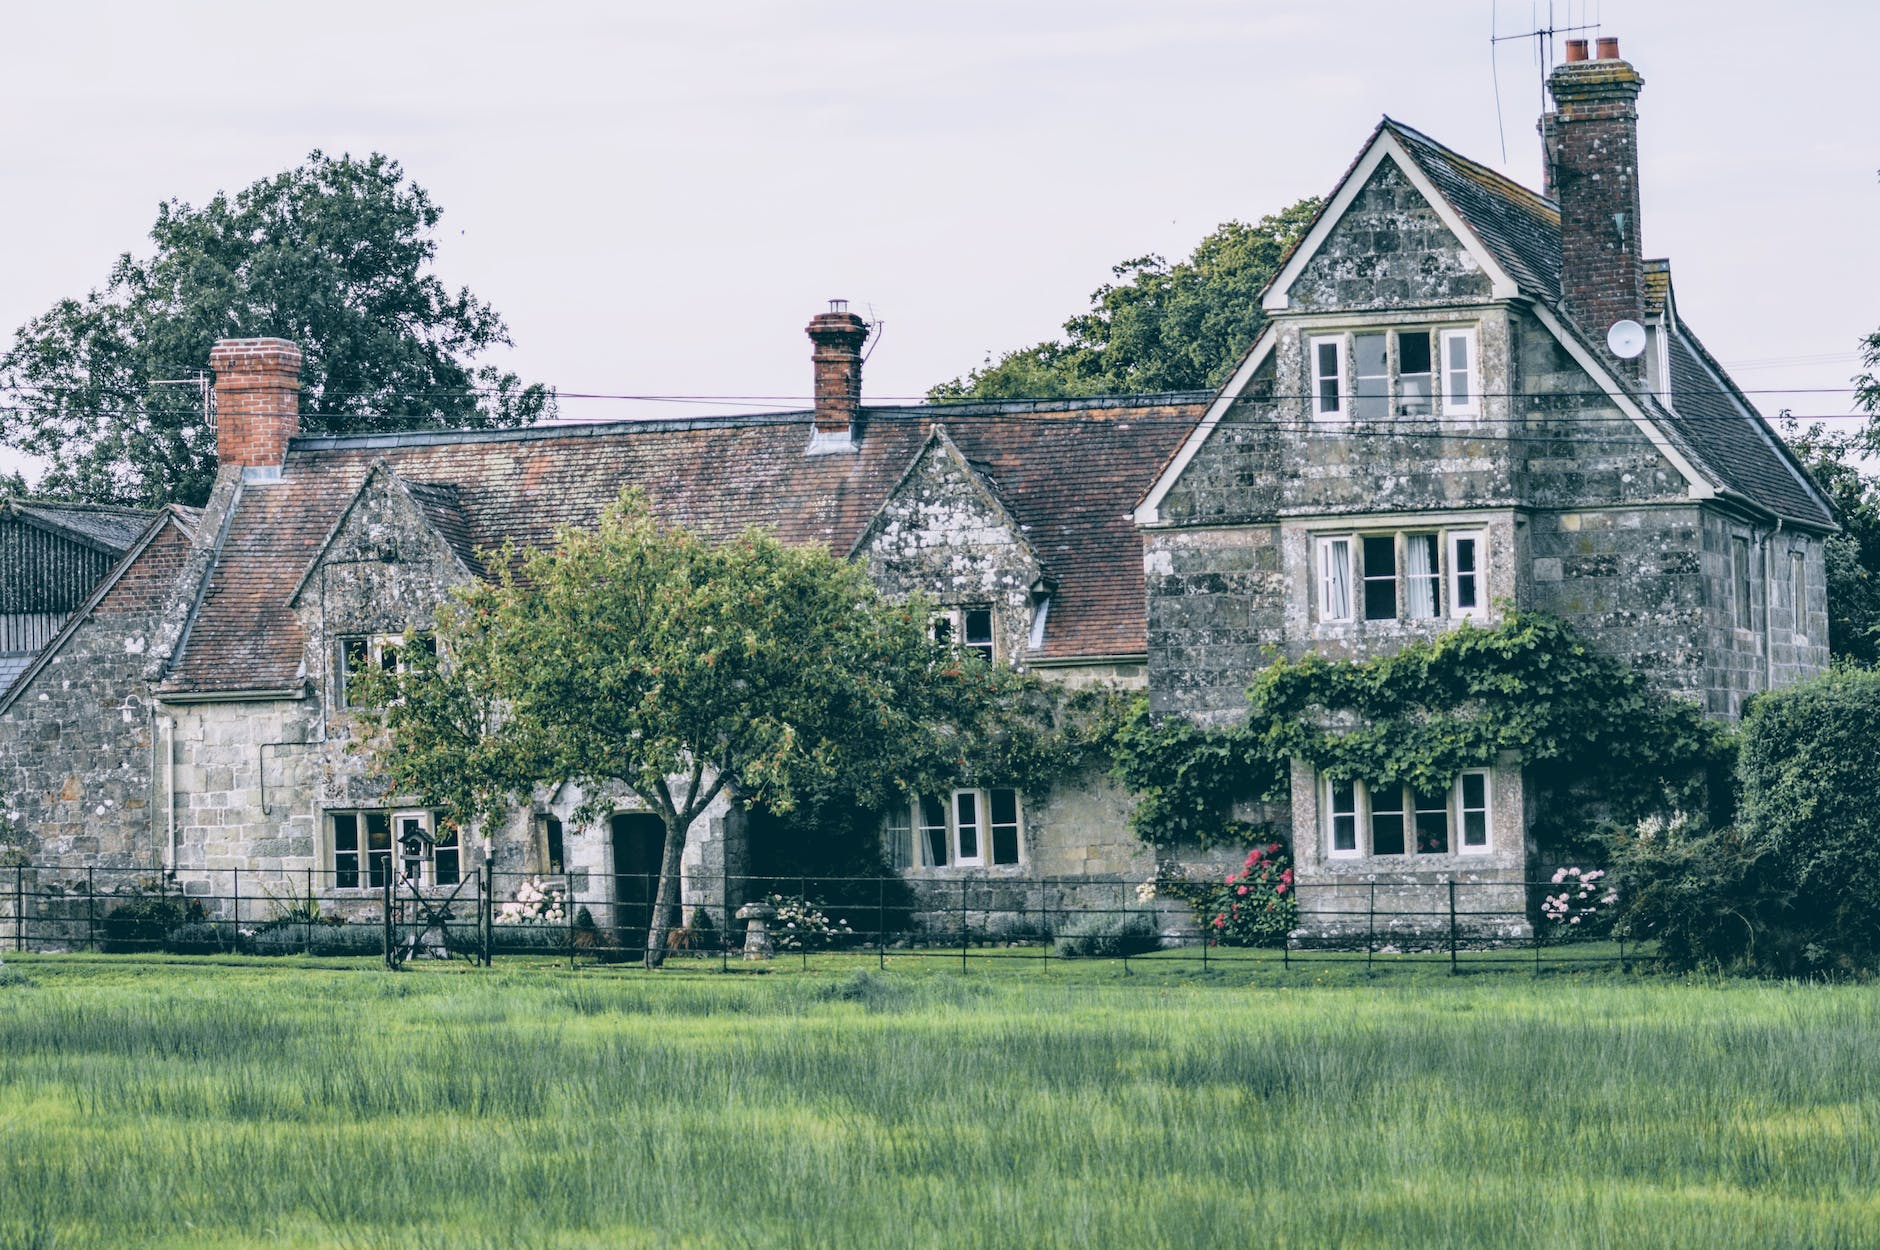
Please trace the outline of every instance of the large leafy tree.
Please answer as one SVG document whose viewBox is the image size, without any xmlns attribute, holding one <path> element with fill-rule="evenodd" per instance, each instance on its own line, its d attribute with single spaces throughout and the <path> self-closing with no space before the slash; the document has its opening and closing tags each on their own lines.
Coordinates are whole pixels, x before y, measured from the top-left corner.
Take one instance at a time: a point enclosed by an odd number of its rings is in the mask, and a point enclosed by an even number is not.
<svg viewBox="0 0 1880 1250">
<path fill-rule="evenodd" d="M 1251 225 L 1229 220 L 1203 239 L 1189 258 L 1172 264 L 1153 254 L 1114 266 L 1114 280 L 1092 293 L 1090 310 L 1065 322 L 1065 337 L 1003 354 L 960 378 L 934 386 L 929 396 L 936 400 L 1030 398 L 1208 389 L 1221 384 L 1266 322 L 1259 297 L 1319 210 L 1320 200 L 1309 197 Z"/>
<path fill-rule="evenodd" d="M 1036 682 L 932 641 L 927 606 L 884 601 L 860 567 L 818 547 L 791 547 L 756 529 L 719 544 L 658 521 L 641 495 L 631 491 L 609 508 L 595 531 L 563 529 L 552 549 L 504 554 L 494 580 L 465 587 L 439 615 L 437 660 L 420 659 L 409 673 L 366 677 L 361 689 L 372 748 L 395 789 L 442 805 L 453 822 L 499 822 L 534 786 L 572 781 L 585 796 L 577 820 L 600 820 L 627 791 L 662 819 L 665 840 L 645 959 L 655 967 L 679 896 L 681 856 L 694 823 L 729 786 L 737 800 L 783 811 L 836 798 L 875 808 L 897 793 L 946 788 L 967 773 L 1014 772 L 1036 763 Z"/>
<path fill-rule="evenodd" d="M 144 504 L 203 501 L 214 474 L 214 440 L 193 387 L 156 384 L 196 376 L 218 337 L 278 336 L 298 342 L 304 353 L 302 429 L 312 433 L 344 433 L 442 425 L 457 427 L 525 424 L 546 412 L 552 396 L 477 357 L 511 342 L 503 318 L 467 290 L 450 291 L 431 271 L 440 210 L 396 161 L 376 153 L 362 160 L 314 151 L 302 165 L 196 208 L 177 199 L 159 205 L 150 256 L 121 255 L 103 288 L 59 303 L 20 328 L 0 360 L 0 438 L 49 462 L 40 491 L 90 501 Z"/>
<path fill-rule="evenodd" d="M 1880 481 L 1862 467 L 1863 435 L 1833 432 L 1819 421 L 1805 428 L 1791 418 L 1784 422 L 1784 435 L 1828 499 L 1842 532 L 1828 538 L 1825 545 L 1830 650 L 1833 655 L 1868 667 L 1880 662 Z"/>
</svg>

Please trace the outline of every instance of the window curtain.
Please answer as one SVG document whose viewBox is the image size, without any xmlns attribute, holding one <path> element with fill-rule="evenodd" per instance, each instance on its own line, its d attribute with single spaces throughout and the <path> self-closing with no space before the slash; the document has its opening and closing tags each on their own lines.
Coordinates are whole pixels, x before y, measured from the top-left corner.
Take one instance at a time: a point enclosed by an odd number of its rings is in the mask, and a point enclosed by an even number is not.
<svg viewBox="0 0 1880 1250">
<path fill-rule="evenodd" d="M 1351 617 L 1350 544 L 1344 541 L 1334 541 L 1324 544 L 1325 615 L 1328 619 L 1343 620 Z"/>
<path fill-rule="evenodd" d="M 1415 535 L 1408 540 L 1406 570 L 1408 577 L 1407 604 L 1410 617 L 1420 619 L 1434 618 L 1437 614 L 1435 535 Z"/>
</svg>

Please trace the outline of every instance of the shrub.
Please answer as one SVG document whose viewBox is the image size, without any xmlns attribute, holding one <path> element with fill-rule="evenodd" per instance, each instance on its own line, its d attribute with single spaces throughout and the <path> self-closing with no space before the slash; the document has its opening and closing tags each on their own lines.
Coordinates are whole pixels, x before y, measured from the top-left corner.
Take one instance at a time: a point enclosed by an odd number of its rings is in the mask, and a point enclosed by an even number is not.
<svg viewBox="0 0 1880 1250">
<path fill-rule="evenodd" d="M 103 950 L 108 953 L 121 953 L 160 950 L 171 932 L 186 924 L 201 921 L 204 915 L 201 903 L 197 900 L 159 894 L 138 896 L 114 908 L 104 919 Z"/>
<path fill-rule="evenodd" d="M 769 924 L 776 949 L 789 951 L 830 949 L 854 941 L 855 932 L 846 920 L 832 918 L 823 911 L 820 904 L 798 897 L 770 894 L 767 901 L 776 909 L 776 919 Z"/>
<path fill-rule="evenodd" d="M 1805 964 L 1830 964 L 1845 970 L 1873 967 L 1880 950 L 1880 760 L 1880 671 L 1844 669 L 1752 701 L 1745 720 L 1739 768 L 1741 791 L 1740 825 L 1772 871 L 1765 922 L 1786 931 L 1781 945 L 1803 955 Z"/>
<path fill-rule="evenodd" d="M 1279 946 L 1296 924 L 1297 910 L 1293 891 L 1293 869 L 1283 844 L 1278 841 L 1260 844 L 1248 853 L 1240 868 L 1226 874 L 1222 881 L 1197 882 L 1181 878 L 1160 878 L 1147 892 L 1147 898 L 1159 893 L 1187 902 L 1210 945 L 1247 946 Z"/>
<path fill-rule="evenodd" d="M 1628 939 L 1658 941 L 1660 958 L 1668 968 L 1733 967 L 1755 962 L 1764 925 L 1766 866 L 1763 858 L 1734 826 L 1712 831 L 1697 821 L 1681 818 L 1673 821 L 1649 820 L 1611 842 L 1614 875 L 1625 887 L 1616 909 L 1615 934 Z"/>
<path fill-rule="evenodd" d="M 494 924 L 504 926 L 538 924 L 560 926 L 566 923 L 566 888 L 559 885 L 545 885 L 540 879 L 532 878 L 520 884 L 513 900 L 497 907 L 493 915 Z"/>
<path fill-rule="evenodd" d="M 1541 919 L 1563 937 L 1584 938 L 1596 934 L 1603 935 L 1611 930 L 1619 895 L 1606 870 L 1566 866 L 1556 870 L 1548 885 L 1542 888 L 1538 909 Z"/>
<path fill-rule="evenodd" d="M 167 953 L 187 955 L 203 955 L 245 953 L 251 949 L 255 930 L 239 928 L 233 924 L 200 921 L 183 924 L 169 933 L 163 947 Z"/>
<path fill-rule="evenodd" d="M 1075 917 L 1059 930 L 1054 945 L 1057 955 L 1066 958 L 1117 958 L 1146 953 L 1160 947 L 1160 935 L 1152 915 L 1143 911 L 1128 914 L 1090 913 Z"/>
</svg>

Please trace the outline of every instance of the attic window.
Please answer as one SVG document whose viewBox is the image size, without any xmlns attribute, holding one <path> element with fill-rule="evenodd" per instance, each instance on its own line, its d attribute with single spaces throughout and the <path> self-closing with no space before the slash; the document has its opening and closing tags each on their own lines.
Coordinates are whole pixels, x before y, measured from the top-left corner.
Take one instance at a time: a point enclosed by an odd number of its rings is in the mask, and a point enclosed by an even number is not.
<svg viewBox="0 0 1880 1250">
<path fill-rule="evenodd" d="M 353 706 L 348 693 L 352 677 L 373 668 L 388 672 L 406 672 L 420 655 L 434 660 L 437 654 L 437 642 L 434 633 L 426 631 L 412 634 L 409 638 L 402 634 L 344 636 L 338 639 L 335 660 L 334 705 L 341 708 Z"/>
<path fill-rule="evenodd" d="M 989 664 L 995 660 L 993 613 L 991 607 L 969 607 L 950 609 L 934 616 L 932 626 L 932 638 L 938 643 L 977 653 Z"/>
<path fill-rule="evenodd" d="M 1314 418 L 1376 420 L 1435 416 L 1440 395 L 1442 417 L 1468 417 L 1480 415 L 1476 329 L 1464 327 L 1449 329 L 1406 329 L 1311 337 L 1309 344 L 1311 405 Z"/>
</svg>

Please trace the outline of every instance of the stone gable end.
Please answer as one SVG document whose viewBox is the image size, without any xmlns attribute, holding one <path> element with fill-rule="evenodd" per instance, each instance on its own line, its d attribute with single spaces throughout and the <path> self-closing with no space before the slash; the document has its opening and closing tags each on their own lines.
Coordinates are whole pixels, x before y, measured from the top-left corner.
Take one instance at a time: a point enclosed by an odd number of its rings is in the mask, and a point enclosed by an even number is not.
<svg viewBox="0 0 1880 1250">
<path fill-rule="evenodd" d="M 1465 302 L 1491 299 L 1492 279 L 1392 158 L 1382 161 L 1287 291 L 1291 307 L 1298 310 L 1375 309 Z"/>
<path fill-rule="evenodd" d="M 1006 658 L 1024 656 L 1031 624 L 1032 589 L 1045 572 L 1025 534 L 995 496 L 992 487 L 967 464 L 950 441 L 936 437 L 925 446 L 911 471 L 886 501 L 857 548 L 874 582 L 894 597 L 922 591 L 942 607 L 987 606 L 994 608 L 998 653 Z"/>
</svg>

